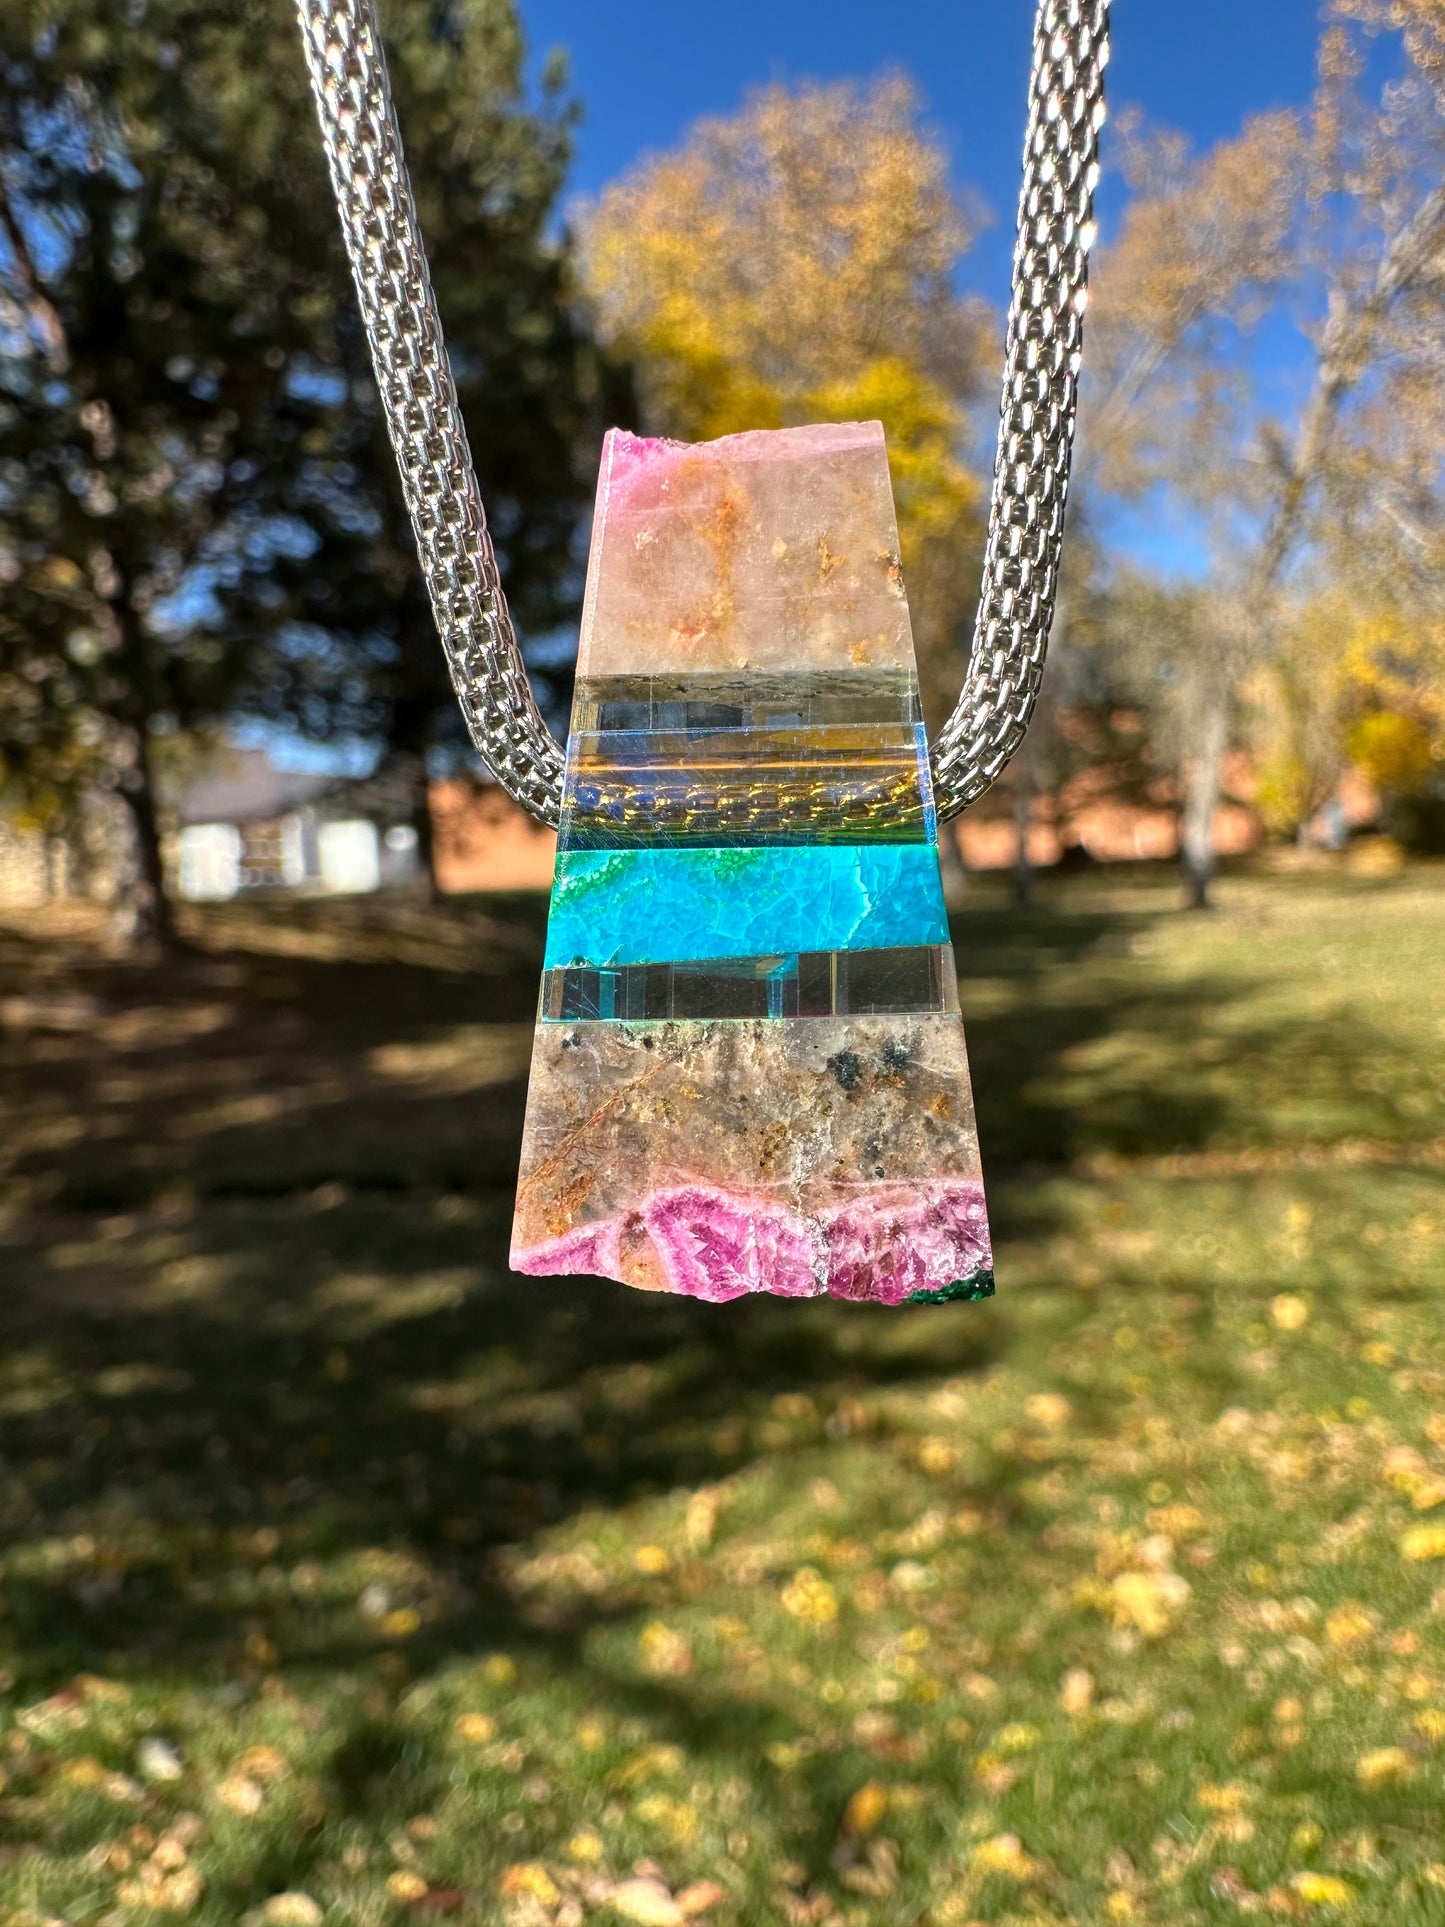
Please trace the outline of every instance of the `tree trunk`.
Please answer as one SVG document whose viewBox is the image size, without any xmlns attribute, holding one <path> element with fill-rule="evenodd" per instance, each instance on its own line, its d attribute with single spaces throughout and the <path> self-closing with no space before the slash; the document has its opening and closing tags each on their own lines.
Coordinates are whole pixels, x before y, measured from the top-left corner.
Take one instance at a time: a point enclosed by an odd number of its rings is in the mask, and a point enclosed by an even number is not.
<svg viewBox="0 0 1445 1927">
<path fill-rule="evenodd" d="M 70 893 L 66 846 L 62 838 L 48 831 L 44 835 L 43 854 L 44 889 L 47 901 L 53 902 Z"/>
<path fill-rule="evenodd" d="M 961 832 L 961 819 L 956 817 L 938 825 L 938 852 L 945 904 L 950 909 L 960 907 L 965 899 L 967 887 L 967 865 L 964 857 Z"/>
<path fill-rule="evenodd" d="M 1222 691 L 1214 691 L 1207 697 L 1200 710 L 1192 757 L 1187 765 L 1180 840 L 1187 904 L 1192 909 L 1208 909 L 1215 864 L 1213 822 L 1222 791 L 1222 765 L 1228 738 L 1228 702 Z"/>
<path fill-rule="evenodd" d="M 413 759 L 411 822 L 415 834 L 418 863 L 417 882 L 419 891 L 428 903 L 435 904 L 442 900 L 436 870 L 435 827 L 430 798 L 430 779 L 424 754 Z"/>
<path fill-rule="evenodd" d="M 116 793 L 126 809 L 130 848 L 122 857 L 121 880 L 113 921 L 115 937 L 132 947 L 165 953 L 180 947 L 165 880 L 150 738 L 151 723 L 161 706 L 150 642 L 134 598 L 135 568 L 119 543 L 113 551 L 96 551 L 90 567 L 98 599 L 107 611 L 116 646 L 115 662 L 124 684 L 124 696 L 111 713 L 116 733 Z"/>
<path fill-rule="evenodd" d="M 121 756 L 116 792 L 125 805 L 131 834 L 127 868 L 116 906 L 113 927 L 118 939 L 132 948 L 171 951 L 179 945 L 167 891 L 148 737 L 144 726 L 129 728 L 128 753 Z"/>
<path fill-rule="evenodd" d="M 1013 895 L 1016 906 L 1023 911 L 1032 904 L 1034 872 L 1029 849 L 1029 836 L 1033 819 L 1034 792 L 1022 769 L 1015 765 L 1018 770 L 1013 802 L 1013 818 L 1016 835 L 1016 852 L 1011 874 Z"/>
</svg>

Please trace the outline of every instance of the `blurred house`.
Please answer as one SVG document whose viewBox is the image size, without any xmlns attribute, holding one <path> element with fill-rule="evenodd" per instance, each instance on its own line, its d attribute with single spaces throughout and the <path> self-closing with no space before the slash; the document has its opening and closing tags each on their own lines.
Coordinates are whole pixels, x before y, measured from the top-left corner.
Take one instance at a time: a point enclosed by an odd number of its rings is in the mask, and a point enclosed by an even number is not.
<svg viewBox="0 0 1445 1927">
<path fill-rule="evenodd" d="M 69 896 L 73 888 L 73 862 L 64 842 L 26 824 L 0 818 L 0 907 L 26 907 Z"/>
<path fill-rule="evenodd" d="M 340 778 L 330 773 L 279 768 L 263 750 L 232 750 L 174 798 L 168 854 L 174 888 L 180 897 L 194 901 L 225 901 L 248 891 L 277 890 L 322 894 L 359 894 L 412 881 L 419 867 L 419 841 L 404 786 L 388 779 Z"/>
<path fill-rule="evenodd" d="M 429 790 L 434 840 L 434 864 L 439 887 L 446 893 L 551 889 L 556 849 L 556 832 L 537 822 L 496 784 L 456 778 L 434 782 Z"/>
<path fill-rule="evenodd" d="M 328 894 L 364 893 L 413 880 L 422 863 L 410 785 L 399 776 L 359 779 L 276 767 L 263 751 L 231 751 L 170 800 L 167 854 L 175 893 L 193 901 L 226 900 L 254 890 Z M 429 784 L 435 878 L 443 893 L 549 890 L 557 840 L 493 783 L 458 776 Z M 1174 860 L 1178 853 L 1178 811 L 1166 796 L 1147 806 L 1111 797 L 1094 772 L 1084 772 L 1058 797 L 1037 800 L 1028 834 L 1030 862 L 1040 867 L 1083 859 L 1104 863 Z M 110 902 L 115 892 L 123 842 L 112 824 L 88 839 L 95 845 L 83 863 L 65 843 L 0 817 L 0 907 L 18 908 L 79 895 Z M 1357 771 L 1347 769 L 1335 795 L 1310 824 L 1306 841 L 1335 850 L 1379 823 L 1380 797 Z M 971 812 L 955 827 L 964 863 L 973 870 L 1008 869 L 1017 859 L 1018 830 L 1005 796 L 993 807 Z M 1260 847 L 1264 832 L 1249 802 L 1256 782 L 1246 757 L 1235 755 L 1226 774 L 1233 801 L 1222 802 L 1214 824 L 1219 853 L 1240 856 Z"/>
<path fill-rule="evenodd" d="M 553 878 L 556 834 L 533 820 L 495 784 L 459 778 L 433 782 L 430 791 L 437 883 L 444 893 L 549 889 Z M 1030 861 L 1039 868 L 1082 858 L 1101 863 L 1176 860 L 1179 853 L 1178 807 L 1165 795 L 1146 805 L 1112 797 L 1098 772 L 1085 771 L 1056 798 L 1038 800 L 1028 834 Z M 1260 848 L 1266 836 L 1250 801 L 1257 784 L 1249 759 L 1238 752 L 1228 760 L 1226 788 L 1234 799 L 1221 802 L 1213 830 L 1220 855 L 1242 857 Z M 967 813 L 955 827 L 963 861 L 970 870 L 1007 870 L 1017 859 L 1018 831 L 1006 798 L 1000 793 L 996 809 Z M 1326 848 L 1342 847 L 1351 835 L 1378 823 L 1380 799 L 1356 771 L 1346 770 L 1332 804 L 1311 827 L 1310 840 Z"/>
</svg>

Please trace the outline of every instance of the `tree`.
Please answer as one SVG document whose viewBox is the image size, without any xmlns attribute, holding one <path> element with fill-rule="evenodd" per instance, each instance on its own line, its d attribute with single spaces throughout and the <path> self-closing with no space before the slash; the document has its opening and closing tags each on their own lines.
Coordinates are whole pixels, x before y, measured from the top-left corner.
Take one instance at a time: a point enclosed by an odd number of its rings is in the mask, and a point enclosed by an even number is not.
<svg viewBox="0 0 1445 1927">
<path fill-rule="evenodd" d="M 1299 205 L 1302 136 L 1296 116 L 1273 113 L 1256 119 L 1200 160 L 1176 136 L 1148 134 L 1126 119 L 1121 133 L 1133 196 L 1119 237 L 1098 262 L 1081 479 L 1086 491 L 1176 504 L 1217 560 L 1214 593 L 1180 584 L 1152 591 L 1123 577 L 1112 605 L 1116 653 L 1122 677 L 1148 716 L 1155 753 L 1176 773 L 1181 793 L 1180 848 L 1190 902 L 1205 905 L 1213 869 L 1213 828 L 1239 684 L 1250 659 L 1250 634 L 1225 562 L 1259 507 L 1257 471 L 1239 460 L 1254 424 L 1251 392 L 1241 366 L 1243 339 L 1286 284 Z"/>
<path fill-rule="evenodd" d="M 261 715 L 325 737 L 344 727 L 424 763 L 454 714 L 380 432 L 290 10 L 282 0 L 146 0 L 120 15 L 103 0 L 55 0 L 7 12 L 0 27 L 0 550 L 0 756 L 6 776 L 53 812 L 98 772 L 109 776 L 129 815 L 140 873 L 130 902 L 135 935 L 169 939 L 154 765 L 157 746 L 173 733 Z M 477 438 L 503 573 L 522 619 L 557 621 L 576 594 L 575 529 L 589 493 L 577 449 L 591 438 L 600 383 L 587 339 L 568 308 L 566 249 L 543 235 L 567 158 L 567 117 L 554 75 L 536 112 L 524 96 L 522 46 L 510 0 L 466 0 L 447 9 L 405 0 L 394 9 L 396 86 L 420 151 L 424 217 L 447 254 L 446 297 L 464 395 L 485 398 L 489 432 Z"/>
<path fill-rule="evenodd" d="M 1348 501 L 1393 467 L 1377 402 L 1410 368 L 1438 370 L 1442 251 L 1445 247 L 1445 90 L 1440 86 L 1439 0 L 1354 0 L 1340 14 L 1403 30 L 1408 72 L 1373 103 L 1362 94 L 1360 34 L 1337 23 L 1320 40 L 1318 90 L 1307 114 L 1266 116 L 1197 163 L 1173 140 L 1134 145 L 1138 194 L 1118 242 L 1100 265 L 1095 377 L 1105 383 L 1096 428 L 1102 484 L 1137 496 L 1156 488 L 1185 506 L 1212 556 L 1222 619 L 1211 622 L 1185 725 L 1185 867 L 1191 901 L 1206 904 L 1214 864 L 1210 825 L 1244 686 L 1268 691 L 1293 768 L 1278 799 L 1285 818 L 1308 807 L 1320 744 L 1304 753 L 1323 684 L 1304 604 L 1358 571 L 1359 557 L 1328 538 Z M 1293 421 L 1274 420 L 1247 379 L 1241 334 L 1268 312 L 1299 317 L 1312 359 L 1309 397 Z"/>
<path fill-rule="evenodd" d="M 948 191 L 946 156 L 919 126 L 916 97 L 906 80 L 892 76 L 865 88 L 849 84 L 760 89 L 733 118 L 702 120 L 676 152 L 648 161 L 606 191 L 581 222 L 584 269 L 605 337 L 636 364 L 644 417 L 653 430 L 687 439 L 822 420 L 880 419 L 885 428 L 926 709 L 940 722 L 956 698 L 981 559 L 985 490 L 964 459 L 966 412 L 996 358 L 981 308 L 957 297 L 951 278 L 972 237 L 969 219 Z"/>
<path fill-rule="evenodd" d="M 1159 719 L 1140 705 L 1134 689 L 1136 666 L 1114 642 L 1119 586 L 1105 570 L 1103 554 L 1085 501 L 1076 496 L 1065 547 L 1046 676 L 1024 743 L 1002 778 L 970 811 L 975 821 L 1009 819 L 1014 829 L 1013 891 L 1020 909 L 1032 902 L 1034 867 L 1030 847 L 1032 831 L 1045 826 L 1053 831 L 1065 861 L 1087 860 L 1082 843 L 1072 837 L 1068 821 L 1076 809 L 1104 798 L 1137 806 L 1157 805 L 1158 773 L 1143 726 Z"/>
<path fill-rule="evenodd" d="M 386 20 L 393 87 L 463 412 L 473 425 L 473 456 L 509 603 L 553 720 L 565 728 L 583 578 L 577 535 L 594 495 L 596 454 L 604 425 L 635 420 L 627 367 L 597 352 L 574 278 L 570 237 L 550 235 L 569 160 L 573 112 L 563 99 L 561 66 L 548 68 L 539 107 L 527 106 L 524 45 L 511 0 L 479 0 L 443 9 L 409 0 Z M 284 511 L 311 528 L 322 546 L 313 554 L 282 557 L 269 587 L 285 591 L 284 615 L 301 642 L 263 693 L 263 707 L 316 733 L 337 723 L 374 738 L 413 783 L 413 818 L 431 874 L 430 773 L 472 766 L 471 751 L 433 627 L 349 284 L 331 260 L 332 288 L 340 301 L 312 343 L 308 380 L 334 400 L 323 445 L 301 442 L 278 480 Z M 334 686 L 319 690 L 315 664 L 339 651 L 357 679 L 360 713 L 336 716 Z M 336 221 L 327 194 L 317 217 L 330 237 Z"/>
</svg>

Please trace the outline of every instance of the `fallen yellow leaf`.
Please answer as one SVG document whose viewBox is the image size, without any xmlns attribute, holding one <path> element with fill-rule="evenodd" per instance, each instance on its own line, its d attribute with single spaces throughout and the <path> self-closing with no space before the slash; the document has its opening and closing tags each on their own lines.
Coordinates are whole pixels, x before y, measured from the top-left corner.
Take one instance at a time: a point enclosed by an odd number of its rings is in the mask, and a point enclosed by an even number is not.
<svg viewBox="0 0 1445 1927">
<path fill-rule="evenodd" d="M 644 1627 L 638 1638 L 639 1653 L 646 1670 L 661 1675 L 681 1675 L 691 1671 L 694 1663 L 691 1648 L 685 1638 L 663 1622 L 654 1620 Z"/>
<path fill-rule="evenodd" d="M 886 1813 L 888 1805 L 888 1792 L 877 1780 L 870 1780 L 857 1790 L 849 1800 L 842 1821 L 842 1831 L 850 1837 L 859 1838 L 874 1832 Z"/>
<path fill-rule="evenodd" d="M 1177 1540 L 1202 1531 L 1206 1522 L 1203 1514 L 1196 1506 L 1186 1503 L 1170 1503 L 1151 1509 L 1145 1517 L 1150 1530 Z"/>
<path fill-rule="evenodd" d="M 1362 1789 L 1371 1790 L 1400 1782 L 1411 1777 L 1413 1773 L 1413 1762 L 1410 1755 L 1399 1746 L 1387 1746 L 1366 1752 L 1356 1763 L 1356 1778 Z"/>
<path fill-rule="evenodd" d="M 663 1830 L 674 1846 L 685 1847 L 691 1844 L 696 1834 L 698 1822 L 697 1810 L 689 1804 L 662 1793 L 657 1793 L 646 1796 L 637 1802 L 633 1810 L 635 1817 L 643 1824 Z"/>
<path fill-rule="evenodd" d="M 253 1817 L 260 1811 L 264 1797 L 263 1789 L 257 1781 L 248 1776 L 232 1775 L 221 1781 L 216 1790 L 216 1797 L 220 1804 L 242 1817 Z"/>
<path fill-rule="evenodd" d="M 1041 1737 L 1039 1729 L 1033 1725 L 1015 1722 L 1007 1725 L 1000 1729 L 993 1742 L 993 1750 L 999 1754 L 1006 1756 L 1028 1751 L 1037 1746 Z"/>
<path fill-rule="evenodd" d="M 1057 1393 L 1040 1393 L 1029 1397 L 1025 1402 L 1025 1411 L 1028 1417 L 1047 1429 L 1056 1430 L 1066 1425 L 1071 1414 L 1071 1407 L 1068 1399 Z"/>
<path fill-rule="evenodd" d="M 1354 1899 L 1354 1890 L 1347 1882 L 1336 1876 L 1307 1870 L 1291 1875 L 1290 1886 L 1296 1895 L 1307 1905 L 1341 1907 L 1348 1905 Z"/>
<path fill-rule="evenodd" d="M 686 1919 L 693 1919 L 710 1910 L 727 1898 L 727 1890 L 716 1881 L 702 1880 L 690 1884 L 676 1895 L 677 1906 Z"/>
<path fill-rule="evenodd" d="M 1089 1711 L 1093 1701 L 1095 1685 L 1092 1675 L 1084 1668 L 1076 1667 L 1070 1669 L 1065 1675 L 1060 1689 L 1059 1702 L 1061 1709 L 1072 1718 L 1081 1717 Z"/>
<path fill-rule="evenodd" d="M 1377 1624 L 1377 1617 L 1357 1602 L 1349 1601 L 1332 1610 L 1325 1620 L 1325 1635 L 1332 1645 L 1343 1647 L 1359 1643 L 1370 1636 Z"/>
<path fill-rule="evenodd" d="M 686 1917 L 677 1900 L 659 1883 L 650 1879 L 640 1878 L 623 1882 L 611 1890 L 608 1901 L 613 1910 L 636 1927 L 683 1927 Z"/>
<path fill-rule="evenodd" d="M 546 1868 L 537 1862 L 513 1863 L 503 1871 L 498 1884 L 498 1891 L 505 1898 L 532 1898 L 548 1908 L 557 1905 L 561 1897 L 560 1892 Z"/>
<path fill-rule="evenodd" d="M 1204 1811 L 1222 1813 L 1238 1813 L 1253 1799 L 1253 1790 L 1243 1782 L 1236 1781 L 1221 1785 L 1207 1785 L 1199 1789 L 1195 1796 L 1196 1802 Z"/>
<path fill-rule="evenodd" d="M 822 1625 L 835 1620 L 839 1614 L 836 1595 L 830 1584 L 813 1567 L 805 1567 L 796 1572 L 781 1594 L 781 1603 L 789 1614 L 807 1623 Z"/>
<path fill-rule="evenodd" d="M 980 1843 L 974 1851 L 971 1864 L 974 1872 L 980 1874 L 1001 1874 L 1019 1881 L 1028 1881 L 1038 1870 L 1038 1863 L 1027 1854 L 1018 1836 L 1011 1834 L 1000 1834 Z"/>
<path fill-rule="evenodd" d="M 1110 1593 L 1115 1624 L 1121 1627 L 1133 1626 L 1148 1639 L 1159 1638 L 1168 1632 L 1188 1602 L 1192 1592 L 1186 1580 L 1171 1571 L 1155 1572 L 1126 1571 L 1119 1574 L 1111 1582 Z"/>
<path fill-rule="evenodd" d="M 644 1748 L 619 1766 L 609 1777 L 612 1785 L 624 1789 L 637 1785 L 646 1779 L 674 1774 L 681 1770 L 685 1757 L 680 1748 L 666 1744 L 655 1744 Z"/>
<path fill-rule="evenodd" d="M 323 1909 L 311 1896 L 303 1892 L 292 1890 L 273 1895 L 266 1902 L 261 1911 L 261 1918 L 267 1927 L 319 1927 L 324 1917 Z"/>
</svg>

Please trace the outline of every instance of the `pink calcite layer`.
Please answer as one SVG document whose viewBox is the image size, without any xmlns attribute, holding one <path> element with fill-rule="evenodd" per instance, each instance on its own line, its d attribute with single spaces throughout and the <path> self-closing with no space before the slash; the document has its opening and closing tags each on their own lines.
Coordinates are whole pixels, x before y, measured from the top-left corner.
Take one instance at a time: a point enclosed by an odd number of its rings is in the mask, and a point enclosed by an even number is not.
<svg viewBox="0 0 1445 1927">
<path fill-rule="evenodd" d="M 745 433 L 698 445 L 641 439 L 614 429 L 604 445 L 578 662 L 578 676 L 864 668 L 913 668 L 913 650 L 883 433 L 880 424 L 867 422 Z"/>
<path fill-rule="evenodd" d="M 584 1272 L 636 1283 L 641 1272 L 665 1290 L 719 1304 L 758 1291 L 786 1297 L 828 1296 L 895 1306 L 919 1294 L 939 1293 L 991 1269 L 991 1252 L 982 1185 L 957 1181 L 902 1192 L 882 1186 L 812 1220 L 777 1204 L 698 1183 L 652 1193 L 629 1217 L 575 1232 L 512 1256 L 514 1269 L 526 1273 Z M 623 1248 L 646 1239 L 648 1252 L 624 1264 Z"/>
<path fill-rule="evenodd" d="M 898 1302 L 914 1293 L 943 1290 L 989 1267 L 989 1245 L 962 1027 L 954 1013 L 775 1020 L 544 1023 L 537 1032 L 512 1251 L 514 1269 L 543 1276 L 587 1272 L 719 1302 L 752 1291 Z"/>
</svg>

